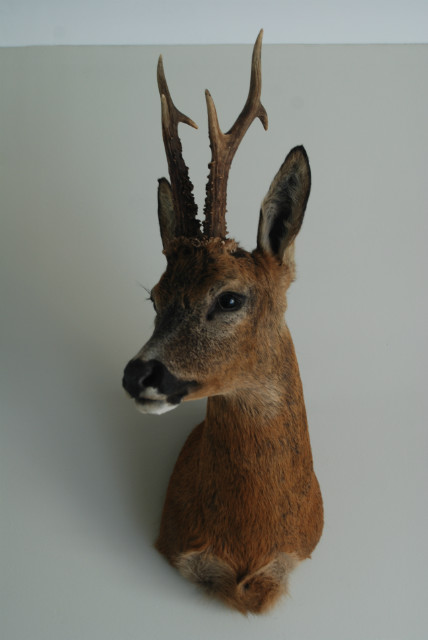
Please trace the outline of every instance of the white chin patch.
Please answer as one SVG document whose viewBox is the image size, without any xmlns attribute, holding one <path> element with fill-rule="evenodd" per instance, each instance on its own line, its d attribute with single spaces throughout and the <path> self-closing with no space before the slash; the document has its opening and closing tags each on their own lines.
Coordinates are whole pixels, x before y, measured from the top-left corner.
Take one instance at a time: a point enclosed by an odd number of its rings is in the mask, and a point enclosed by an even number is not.
<svg viewBox="0 0 428 640">
<path fill-rule="evenodd" d="M 144 414 L 154 414 L 159 415 L 174 409 L 179 405 L 177 404 L 168 403 L 166 400 L 160 400 L 148 399 L 146 400 L 135 400 L 135 404 L 138 411 Z"/>
</svg>

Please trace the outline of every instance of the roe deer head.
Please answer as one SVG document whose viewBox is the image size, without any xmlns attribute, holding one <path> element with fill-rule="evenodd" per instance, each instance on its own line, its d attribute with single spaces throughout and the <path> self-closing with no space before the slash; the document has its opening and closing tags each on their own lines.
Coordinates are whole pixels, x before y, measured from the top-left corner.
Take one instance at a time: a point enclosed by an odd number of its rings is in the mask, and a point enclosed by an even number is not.
<svg viewBox="0 0 428 640">
<path fill-rule="evenodd" d="M 184 575 L 241 612 L 262 612 L 268 609 L 286 589 L 288 575 L 298 562 L 309 557 L 319 540 L 323 526 L 322 498 L 313 465 L 301 381 L 292 340 L 284 319 L 287 289 L 295 277 L 294 242 L 302 223 L 311 185 L 309 161 L 303 146 L 292 149 L 278 171 L 261 206 L 256 248 L 251 254 L 226 237 L 226 182 L 233 156 L 249 125 L 258 117 L 267 129 L 267 114 L 261 103 L 261 31 L 253 49 L 250 88 L 246 104 L 230 131 L 224 134 L 220 129 L 212 97 L 206 92 L 212 154 L 202 230 L 196 216 L 197 212 L 177 130 L 180 122 L 195 126 L 194 122 L 175 108 L 169 92 L 160 58 L 157 70 L 162 110 L 162 127 L 171 183 L 162 177 L 158 189 L 158 212 L 161 236 L 167 263 L 166 271 L 150 293 L 157 314 L 152 337 L 124 369 L 123 386 L 142 413 L 161 413 L 192 399 L 208 397 L 206 419 L 192 431 L 179 456 L 169 484 L 156 547 Z"/>
</svg>

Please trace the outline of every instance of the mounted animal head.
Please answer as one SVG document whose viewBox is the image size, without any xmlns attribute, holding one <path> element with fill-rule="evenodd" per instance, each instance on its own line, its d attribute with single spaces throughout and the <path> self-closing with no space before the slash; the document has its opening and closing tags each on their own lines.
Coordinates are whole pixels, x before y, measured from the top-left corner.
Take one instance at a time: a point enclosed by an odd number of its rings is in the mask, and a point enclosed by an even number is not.
<svg viewBox="0 0 428 640">
<path fill-rule="evenodd" d="M 253 49 L 249 95 L 241 113 L 230 130 L 224 134 L 220 129 L 212 96 L 206 91 L 210 141 L 212 156 L 206 194 L 203 228 L 196 217 L 197 211 L 178 133 L 178 123 L 185 123 L 196 128 L 193 121 L 175 108 L 167 86 L 161 57 L 158 66 L 158 84 L 161 97 L 163 137 L 171 182 L 163 178 L 158 181 L 158 212 L 160 231 L 168 268 L 150 293 L 156 313 L 155 328 L 152 337 L 124 369 L 123 385 L 141 412 L 162 413 L 175 407 L 183 400 L 246 391 L 254 396 L 269 389 L 278 371 L 278 342 L 284 338 L 285 326 L 286 290 L 294 278 L 294 241 L 301 227 L 310 190 L 311 178 L 308 160 L 304 147 L 296 147 L 290 151 L 271 184 L 260 210 L 256 249 L 251 253 L 244 250 L 232 239 L 228 239 L 225 220 L 227 179 L 234 154 L 252 121 L 258 117 L 267 130 L 267 114 L 261 102 L 261 53 L 262 35 L 261 31 Z"/>
</svg>

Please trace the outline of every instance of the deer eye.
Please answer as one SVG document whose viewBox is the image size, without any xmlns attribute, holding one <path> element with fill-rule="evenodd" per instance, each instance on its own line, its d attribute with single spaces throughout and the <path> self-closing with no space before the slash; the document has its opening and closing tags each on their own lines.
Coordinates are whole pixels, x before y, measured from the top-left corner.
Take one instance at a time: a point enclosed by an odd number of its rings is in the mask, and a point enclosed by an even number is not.
<svg viewBox="0 0 428 640">
<path fill-rule="evenodd" d="M 223 311 L 237 311 L 242 307 L 245 300 L 244 296 L 231 292 L 226 292 L 217 297 L 217 308 Z"/>
</svg>

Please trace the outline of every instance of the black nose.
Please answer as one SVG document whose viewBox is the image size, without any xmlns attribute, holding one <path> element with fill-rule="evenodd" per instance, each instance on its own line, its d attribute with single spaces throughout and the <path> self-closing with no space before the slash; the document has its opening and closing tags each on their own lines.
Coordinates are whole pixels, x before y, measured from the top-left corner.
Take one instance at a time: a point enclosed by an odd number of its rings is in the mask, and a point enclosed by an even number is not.
<svg viewBox="0 0 428 640">
<path fill-rule="evenodd" d="M 125 390 L 134 398 L 138 398 L 142 390 L 147 387 L 152 387 L 160 391 L 160 387 L 165 376 L 166 369 L 162 363 L 156 360 L 152 360 L 145 362 L 139 359 L 135 359 L 130 361 L 125 368 L 122 383 Z"/>
</svg>

